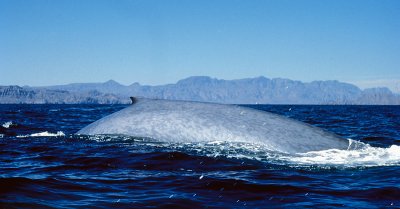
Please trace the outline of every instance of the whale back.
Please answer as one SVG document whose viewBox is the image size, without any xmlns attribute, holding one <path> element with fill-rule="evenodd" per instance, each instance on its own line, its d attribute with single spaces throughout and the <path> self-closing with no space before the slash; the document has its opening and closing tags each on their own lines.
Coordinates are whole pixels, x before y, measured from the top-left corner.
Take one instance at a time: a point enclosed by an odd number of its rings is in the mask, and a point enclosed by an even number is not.
<svg viewBox="0 0 400 209">
<path fill-rule="evenodd" d="M 138 137 L 146 137 L 165 142 L 199 142 L 222 141 L 253 143 L 262 145 L 269 149 L 276 151 L 290 153 L 296 153 L 329 149 L 347 149 L 348 145 L 348 141 L 333 134 L 316 127 L 291 119 L 275 114 L 250 108 L 234 105 L 217 104 L 196 102 L 149 99 L 140 99 L 134 98 L 131 106 L 105 117 L 81 129 L 77 134 L 91 135 L 106 134 L 119 134 Z"/>
</svg>

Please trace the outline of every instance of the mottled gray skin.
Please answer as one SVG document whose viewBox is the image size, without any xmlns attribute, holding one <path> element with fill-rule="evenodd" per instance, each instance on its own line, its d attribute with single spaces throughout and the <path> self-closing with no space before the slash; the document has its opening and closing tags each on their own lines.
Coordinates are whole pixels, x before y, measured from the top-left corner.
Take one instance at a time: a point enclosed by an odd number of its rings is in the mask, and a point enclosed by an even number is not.
<svg viewBox="0 0 400 209">
<path fill-rule="evenodd" d="M 301 153 L 311 151 L 316 151 L 330 149 L 347 149 L 349 145 L 348 140 L 341 138 L 334 134 L 325 131 L 319 128 L 275 114 L 244 107 L 233 105 L 180 101 L 145 99 L 138 99 L 134 98 L 132 105 L 124 109 L 103 118 L 81 129 L 77 134 L 91 135 L 106 134 L 119 134 L 131 136 L 152 138 L 160 141 L 171 142 L 202 142 L 221 141 L 254 143 L 262 145 L 271 150 L 288 153 Z"/>
</svg>

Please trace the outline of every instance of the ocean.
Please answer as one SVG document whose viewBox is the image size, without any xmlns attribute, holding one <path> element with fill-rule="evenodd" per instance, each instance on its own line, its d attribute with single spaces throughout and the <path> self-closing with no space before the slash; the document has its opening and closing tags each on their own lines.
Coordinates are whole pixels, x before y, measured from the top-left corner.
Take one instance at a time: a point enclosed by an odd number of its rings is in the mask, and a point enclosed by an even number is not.
<svg viewBox="0 0 400 209">
<path fill-rule="evenodd" d="M 188 143 L 168 143 L 146 138 L 121 136 L 86 136 L 74 134 L 80 129 L 102 117 L 128 106 L 126 105 L 0 105 L 0 208 L 311 208 L 400 208 L 400 106 L 267 105 L 243 105 L 248 107 L 275 113 L 311 124 L 342 136 L 358 147 L 354 150 L 331 150 L 294 154 L 290 154 L 271 152 L 251 143 L 234 143 L 225 141 Z"/>
</svg>

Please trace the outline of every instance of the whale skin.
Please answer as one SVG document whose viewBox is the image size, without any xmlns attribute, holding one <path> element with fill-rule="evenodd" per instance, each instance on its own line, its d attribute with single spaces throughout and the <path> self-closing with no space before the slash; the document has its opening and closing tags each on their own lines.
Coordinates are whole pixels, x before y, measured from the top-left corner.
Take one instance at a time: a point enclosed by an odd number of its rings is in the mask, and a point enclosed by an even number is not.
<svg viewBox="0 0 400 209">
<path fill-rule="evenodd" d="M 133 104 L 119 111 L 104 117 L 92 123 L 78 131 L 77 134 L 88 135 L 125 135 L 129 136 L 150 138 L 158 141 L 180 143 L 203 142 L 209 142 L 218 141 L 251 143 L 258 144 L 274 151 L 288 153 L 300 153 L 330 149 L 347 149 L 349 145 L 349 141 L 334 134 L 317 127 L 276 114 L 237 105 L 218 104 L 210 103 L 156 99 L 136 98 L 132 97 Z"/>
</svg>

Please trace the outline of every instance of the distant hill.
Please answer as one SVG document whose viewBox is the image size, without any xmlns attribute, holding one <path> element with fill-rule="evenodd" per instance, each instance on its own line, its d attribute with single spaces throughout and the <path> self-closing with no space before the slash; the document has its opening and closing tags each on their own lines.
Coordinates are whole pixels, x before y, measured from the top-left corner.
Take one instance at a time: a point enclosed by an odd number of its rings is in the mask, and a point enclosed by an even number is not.
<svg viewBox="0 0 400 209">
<path fill-rule="evenodd" d="M 0 86 L 0 103 L 3 104 L 117 104 L 122 103 L 124 99 L 116 95 L 106 93 L 102 93 L 94 90 L 90 91 L 82 92 L 71 92 L 62 90 L 39 89 L 14 86 Z"/>
<path fill-rule="evenodd" d="M 264 77 L 230 80 L 217 79 L 204 76 L 196 76 L 181 80 L 174 84 L 151 86 L 134 83 L 128 86 L 122 85 L 112 80 L 102 83 L 79 83 L 64 85 L 41 87 L 20 87 L 14 86 L 0 87 L 0 103 L 102 103 L 106 104 L 115 103 L 129 103 L 129 96 L 135 96 L 153 98 L 183 100 L 224 103 L 245 104 L 347 104 L 374 105 L 400 105 L 400 95 L 395 94 L 386 88 L 375 88 L 362 90 L 351 84 L 335 81 L 314 81 L 308 83 L 279 78 L 271 79 Z"/>
</svg>

